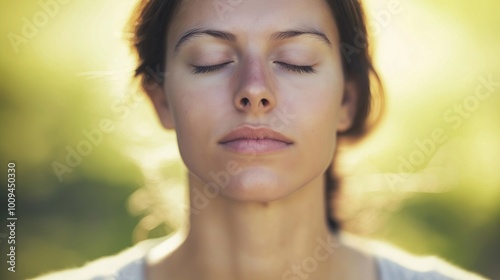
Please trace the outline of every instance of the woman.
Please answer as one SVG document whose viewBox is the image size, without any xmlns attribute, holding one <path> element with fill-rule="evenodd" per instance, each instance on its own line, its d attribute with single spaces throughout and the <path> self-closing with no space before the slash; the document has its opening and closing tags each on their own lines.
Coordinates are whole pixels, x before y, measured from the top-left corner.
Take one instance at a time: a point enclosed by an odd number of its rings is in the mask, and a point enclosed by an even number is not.
<svg viewBox="0 0 500 280">
<path fill-rule="evenodd" d="M 283 0 L 221 1 L 191 0 L 175 1 L 151 0 L 142 2 L 137 12 L 134 46 L 137 50 L 140 62 L 137 72 L 163 126 L 176 131 L 180 153 L 188 170 L 191 210 L 189 227 L 163 242 L 152 240 L 141 243 L 119 255 L 94 262 L 81 269 L 50 275 L 45 279 L 242 279 L 399 279 L 481 279 L 432 258 L 415 258 L 397 251 L 398 260 L 392 260 L 380 245 L 344 234 L 332 213 L 330 205 L 335 188 L 331 168 L 339 137 L 361 136 L 366 130 L 372 97 L 373 80 L 377 81 L 368 51 L 365 24 L 361 4 L 354 0 Z"/>
</svg>

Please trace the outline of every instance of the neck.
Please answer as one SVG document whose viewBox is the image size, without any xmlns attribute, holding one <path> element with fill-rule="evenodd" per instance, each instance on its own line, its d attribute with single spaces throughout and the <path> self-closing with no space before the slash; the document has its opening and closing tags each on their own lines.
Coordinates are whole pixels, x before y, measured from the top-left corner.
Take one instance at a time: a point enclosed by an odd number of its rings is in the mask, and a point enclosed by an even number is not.
<svg viewBox="0 0 500 280">
<path fill-rule="evenodd" d="M 275 201 L 262 203 L 252 202 L 239 202 L 225 197 L 221 194 L 209 200 L 203 209 L 191 212 L 189 229 L 184 240 L 180 240 L 176 250 L 169 249 L 177 246 L 172 244 L 163 247 L 162 252 L 172 252 L 149 271 L 148 279 L 161 279 L 167 275 L 169 279 L 198 279 L 202 280 L 223 279 L 254 279 L 265 280 L 269 279 L 312 280 L 337 279 L 372 279 L 370 278 L 352 278 L 352 270 L 360 270 L 361 260 L 351 262 L 358 257 L 352 251 L 338 242 L 337 237 L 329 232 L 326 220 L 324 178 L 320 176 L 292 194 Z M 203 183 L 190 174 L 189 179 L 190 188 L 201 188 Z M 195 202 L 191 196 L 191 206 Z"/>
<path fill-rule="evenodd" d="M 311 263 L 307 268 L 302 268 L 302 263 L 309 257 L 313 257 L 316 247 L 325 246 L 331 241 L 332 237 L 328 230 L 326 222 L 324 182 L 321 176 L 285 198 L 271 202 L 240 202 L 232 200 L 220 195 L 210 200 L 206 207 L 195 214 L 193 212 L 190 219 L 190 232 L 185 243 L 186 247 L 196 259 L 202 269 L 198 271 L 200 275 L 195 279 L 284 279 L 285 274 L 290 271 L 289 275 L 298 274 L 314 274 L 306 270 L 314 269 L 315 274 L 327 273 L 327 269 Z M 193 176 L 189 176 L 191 188 L 201 188 L 201 182 Z M 321 249 L 320 258 L 324 259 L 335 251 L 331 248 Z"/>
</svg>

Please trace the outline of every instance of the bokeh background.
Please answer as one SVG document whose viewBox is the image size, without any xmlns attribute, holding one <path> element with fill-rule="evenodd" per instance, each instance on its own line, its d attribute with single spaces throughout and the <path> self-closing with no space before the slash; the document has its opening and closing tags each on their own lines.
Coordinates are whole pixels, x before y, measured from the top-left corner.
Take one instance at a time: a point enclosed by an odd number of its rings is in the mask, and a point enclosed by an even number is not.
<svg viewBox="0 0 500 280">
<path fill-rule="evenodd" d="M 65 1 L 38 0 L 12 1 L 0 0 L 0 131 L 1 181 L 6 182 L 7 162 L 14 161 L 17 165 L 17 272 L 6 274 L 6 227 L 0 228 L 2 279 L 24 279 L 55 270 L 81 265 L 87 261 L 117 252 L 143 239 L 166 235 L 184 222 L 185 212 L 184 166 L 180 162 L 174 134 L 161 130 L 148 102 L 133 79 L 134 59 L 126 42 L 129 35 L 123 29 L 137 0 Z M 493 279 L 500 279 L 500 95 L 500 1 L 365 0 L 376 63 L 387 93 L 386 114 L 381 124 L 365 142 L 341 147 L 339 171 L 343 176 L 343 202 L 338 211 L 350 231 L 392 243 L 416 254 L 432 254 Z M 2 226 L 6 220 L 6 183 L 0 189 Z"/>
</svg>

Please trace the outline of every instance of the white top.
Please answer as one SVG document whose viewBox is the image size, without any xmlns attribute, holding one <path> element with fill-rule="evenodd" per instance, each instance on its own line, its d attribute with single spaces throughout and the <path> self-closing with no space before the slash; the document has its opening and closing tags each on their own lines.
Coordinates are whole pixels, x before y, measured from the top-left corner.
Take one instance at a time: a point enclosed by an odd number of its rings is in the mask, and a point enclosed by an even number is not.
<svg viewBox="0 0 500 280">
<path fill-rule="evenodd" d="M 485 278 L 479 276 L 462 270 L 447 263 L 435 257 L 417 257 L 410 254 L 385 243 L 362 239 L 348 234 L 342 233 L 342 240 L 349 239 L 348 243 L 357 242 L 362 242 L 364 247 L 369 244 L 369 251 L 374 255 L 378 271 L 378 280 L 485 280 Z M 149 250 L 166 239 L 160 238 L 141 242 L 130 248 L 118 254 L 96 260 L 87 264 L 82 267 L 49 274 L 41 277 L 32 279 L 35 280 L 145 280 L 145 256 Z"/>
</svg>

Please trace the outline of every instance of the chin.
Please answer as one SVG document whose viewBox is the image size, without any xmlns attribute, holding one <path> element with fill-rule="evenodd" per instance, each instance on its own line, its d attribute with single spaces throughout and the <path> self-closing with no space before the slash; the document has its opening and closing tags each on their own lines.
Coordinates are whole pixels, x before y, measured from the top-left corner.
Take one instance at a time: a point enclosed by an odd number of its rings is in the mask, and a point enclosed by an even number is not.
<svg viewBox="0 0 500 280">
<path fill-rule="evenodd" d="M 249 167 L 245 168 L 230 180 L 229 184 L 225 188 L 221 189 L 221 193 L 228 198 L 240 202 L 261 202 L 261 203 L 274 201 L 285 197 L 294 192 L 299 187 L 292 184 L 293 181 L 289 173 L 280 174 L 273 170 L 263 167 Z"/>
</svg>

